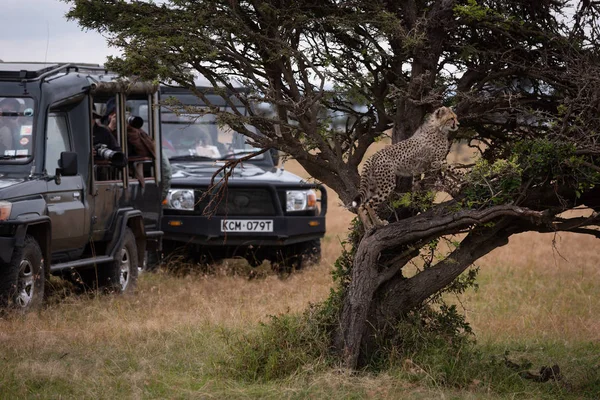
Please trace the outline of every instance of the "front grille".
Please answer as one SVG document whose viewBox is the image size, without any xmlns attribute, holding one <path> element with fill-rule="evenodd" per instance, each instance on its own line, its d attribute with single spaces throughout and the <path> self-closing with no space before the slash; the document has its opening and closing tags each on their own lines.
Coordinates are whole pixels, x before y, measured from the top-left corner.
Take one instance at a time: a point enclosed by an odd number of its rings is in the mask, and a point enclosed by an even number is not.
<svg viewBox="0 0 600 400">
<path fill-rule="evenodd" d="M 228 187 L 219 197 L 213 189 L 211 195 L 202 196 L 206 191 L 196 190 L 196 201 L 195 212 L 200 214 L 207 213 L 218 216 L 272 216 L 276 215 L 276 209 L 274 204 L 274 200 L 269 190 L 257 188 L 238 188 Z"/>
</svg>

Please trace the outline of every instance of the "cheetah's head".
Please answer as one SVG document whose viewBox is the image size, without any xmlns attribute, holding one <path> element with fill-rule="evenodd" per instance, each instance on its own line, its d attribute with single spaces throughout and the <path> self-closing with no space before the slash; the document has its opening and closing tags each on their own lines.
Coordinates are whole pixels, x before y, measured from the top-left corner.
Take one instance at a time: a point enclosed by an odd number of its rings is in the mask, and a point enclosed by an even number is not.
<svg viewBox="0 0 600 400">
<path fill-rule="evenodd" d="M 433 121 L 435 125 L 439 126 L 441 130 L 446 132 L 453 131 L 457 131 L 459 123 L 456 115 L 451 108 L 443 106 L 435 110 L 433 114 Z"/>
</svg>

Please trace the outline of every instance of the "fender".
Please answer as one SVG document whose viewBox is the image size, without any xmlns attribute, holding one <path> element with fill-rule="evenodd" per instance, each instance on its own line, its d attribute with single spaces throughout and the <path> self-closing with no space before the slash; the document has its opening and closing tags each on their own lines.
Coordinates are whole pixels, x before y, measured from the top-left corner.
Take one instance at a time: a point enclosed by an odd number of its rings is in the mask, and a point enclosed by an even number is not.
<svg viewBox="0 0 600 400">
<path fill-rule="evenodd" d="M 131 228 L 136 239 L 138 260 L 140 263 L 144 258 L 146 247 L 146 235 L 144 227 L 143 216 L 142 212 L 138 209 L 128 209 L 120 210 L 116 218 L 115 229 L 115 234 L 108 247 L 108 254 L 113 260 L 117 260 L 117 250 L 122 246 L 124 239 L 126 228 Z"/>
<path fill-rule="evenodd" d="M 18 216 L 15 220 L 7 221 L 10 225 L 15 225 L 15 232 L 12 237 L 0 238 L 0 261 L 6 263 L 10 262 L 15 247 L 22 247 L 27 234 L 33 236 L 39 244 L 44 259 L 45 271 L 48 274 L 50 270 L 51 260 L 51 253 L 50 249 L 51 239 L 51 221 L 49 216 L 32 213 Z"/>
</svg>

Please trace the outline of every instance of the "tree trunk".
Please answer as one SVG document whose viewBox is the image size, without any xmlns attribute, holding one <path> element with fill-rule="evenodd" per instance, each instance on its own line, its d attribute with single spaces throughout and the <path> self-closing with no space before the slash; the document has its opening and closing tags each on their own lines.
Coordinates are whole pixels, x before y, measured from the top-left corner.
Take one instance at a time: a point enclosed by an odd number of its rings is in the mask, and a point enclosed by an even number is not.
<svg viewBox="0 0 600 400">
<path fill-rule="evenodd" d="M 343 358 L 346 367 L 353 369 L 365 365 L 372 356 L 373 340 L 376 334 L 380 334 L 387 324 L 396 322 L 432 295 L 449 284 L 477 259 L 497 247 L 506 244 L 509 234 L 503 229 L 509 221 L 518 218 L 530 218 L 539 223 L 543 217 L 544 213 L 513 206 L 496 206 L 480 211 L 468 210 L 440 216 L 429 212 L 389 225 L 366 234 L 358 247 L 353 265 L 351 281 L 342 308 L 339 327 L 334 339 L 334 344 Z M 409 279 L 402 277 L 402 267 L 418 253 L 417 249 L 434 238 L 493 220 L 497 221 L 492 228 L 473 228 L 457 249 L 444 260 Z M 381 255 L 383 251 L 399 254 L 389 266 L 381 262 Z"/>
</svg>

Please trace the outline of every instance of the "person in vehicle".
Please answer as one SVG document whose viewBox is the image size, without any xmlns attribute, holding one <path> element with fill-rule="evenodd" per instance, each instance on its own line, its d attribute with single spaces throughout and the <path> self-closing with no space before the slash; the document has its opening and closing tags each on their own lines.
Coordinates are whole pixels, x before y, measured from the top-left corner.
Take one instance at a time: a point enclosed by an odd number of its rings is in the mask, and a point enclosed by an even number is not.
<svg viewBox="0 0 600 400">
<path fill-rule="evenodd" d="M 213 158 L 220 158 L 221 155 L 217 147 L 213 145 L 208 133 L 203 131 L 198 134 L 195 149 L 195 153 L 200 156 L 203 156 Z"/>
<path fill-rule="evenodd" d="M 107 128 L 99 124 L 98 121 L 102 116 L 95 112 L 93 112 L 93 126 L 92 131 L 93 141 L 92 155 L 94 158 L 94 163 L 102 162 L 106 160 L 97 155 L 97 145 L 104 145 L 109 149 L 116 152 L 123 152 L 115 137 Z M 111 169 L 102 168 L 97 171 L 96 179 L 101 180 L 109 180 L 116 179 L 116 171 Z M 111 166 L 121 167 L 124 165 L 110 163 Z"/>
<path fill-rule="evenodd" d="M 154 159 L 156 158 L 154 141 L 142 128 L 135 128 L 130 125 L 127 125 L 128 156 L 133 157 L 145 157 Z M 117 115 L 115 103 L 113 97 L 106 102 L 106 110 L 104 118 L 108 123 L 107 127 L 111 133 L 116 134 L 117 126 Z"/>
<path fill-rule="evenodd" d="M 18 127 L 17 118 L 19 114 L 21 106 L 18 100 L 11 98 L 6 98 L 0 101 L 0 155 L 4 155 L 6 150 L 10 150 L 15 148 L 15 138 L 18 134 Z"/>
<path fill-rule="evenodd" d="M 99 123 L 96 121 L 102 117 L 94 111 L 93 116 L 93 145 L 95 146 L 98 144 L 105 144 L 110 150 L 117 151 L 121 152 L 122 150 L 115 137 L 107 128 L 99 124 Z"/>
<path fill-rule="evenodd" d="M 127 141 L 128 157 L 138 157 L 156 159 L 155 141 L 142 129 L 133 127 L 129 123 L 127 126 Z M 110 98 L 106 104 L 106 111 L 103 118 L 107 121 L 108 130 L 116 136 L 117 128 L 117 112 L 114 98 Z M 140 183 L 141 188 L 145 186 L 144 171 L 144 165 L 138 162 L 132 170 L 133 175 Z M 161 169 L 165 170 L 164 161 Z M 170 168 L 167 170 L 170 172 Z"/>
</svg>

